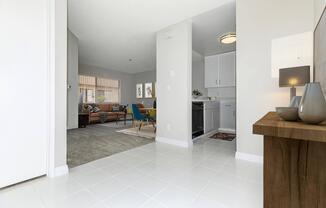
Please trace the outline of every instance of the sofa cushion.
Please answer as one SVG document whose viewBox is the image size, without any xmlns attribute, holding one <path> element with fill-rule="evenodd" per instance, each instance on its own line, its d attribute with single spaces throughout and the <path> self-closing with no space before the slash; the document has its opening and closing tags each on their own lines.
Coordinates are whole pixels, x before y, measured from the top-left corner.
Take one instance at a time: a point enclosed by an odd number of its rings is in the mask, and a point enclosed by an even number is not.
<svg viewBox="0 0 326 208">
<path fill-rule="evenodd" d="M 112 111 L 112 109 L 111 104 L 107 103 L 100 103 L 102 104 L 98 104 L 98 108 L 99 107 L 101 111 L 106 112 Z"/>
<path fill-rule="evenodd" d="M 108 115 L 111 116 L 117 115 L 117 112 L 108 112 Z"/>
<path fill-rule="evenodd" d="M 96 113 L 90 113 L 90 117 L 99 117 L 100 115 L 98 112 Z"/>
</svg>

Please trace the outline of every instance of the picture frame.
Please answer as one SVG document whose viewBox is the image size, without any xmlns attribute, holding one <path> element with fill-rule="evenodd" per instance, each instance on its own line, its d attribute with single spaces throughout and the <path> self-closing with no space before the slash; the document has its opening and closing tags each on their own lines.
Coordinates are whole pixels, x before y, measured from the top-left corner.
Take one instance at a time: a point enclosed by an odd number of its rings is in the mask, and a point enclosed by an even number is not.
<svg viewBox="0 0 326 208">
<path fill-rule="evenodd" d="M 144 88 L 145 92 L 145 98 L 153 98 L 153 83 L 145 83 L 145 90 Z"/>
<path fill-rule="evenodd" d="M 137 85 L 136 83 L 136 98 L 143 98 L 143 84 L 142 83 L 138 83 Z"/>
</svg>

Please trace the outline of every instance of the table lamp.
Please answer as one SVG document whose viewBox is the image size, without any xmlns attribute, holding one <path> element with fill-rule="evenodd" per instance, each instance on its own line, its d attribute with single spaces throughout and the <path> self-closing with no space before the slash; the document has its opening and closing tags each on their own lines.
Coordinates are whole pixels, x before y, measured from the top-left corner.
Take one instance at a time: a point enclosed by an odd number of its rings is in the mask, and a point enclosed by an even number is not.
<svg viewBox="0 0 326 208">
<path fill-rule="evenodd" d="M 290 90 L 290 101 L 295 95 L 296 97 L 296 86 L 304 86 L 305 84 L 310 82 L 310 66 L 302 66 L 298 67 L 284 68 L 279 70 L 279 87 L 291 87 Z"/>
</svg>

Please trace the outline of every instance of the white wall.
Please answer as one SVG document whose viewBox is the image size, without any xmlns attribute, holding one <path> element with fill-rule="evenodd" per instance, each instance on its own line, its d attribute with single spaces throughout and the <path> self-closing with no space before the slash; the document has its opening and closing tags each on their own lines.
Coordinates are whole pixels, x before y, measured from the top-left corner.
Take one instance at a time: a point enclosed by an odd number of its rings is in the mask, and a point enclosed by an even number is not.
<svg viewBox="0 0 326 208">
<path fill-rule="evenodd" d="M 326 5 L 326 0 L 314 0 L 315 17 L 315 25 L 317 24 L 321 16 L 322 12 L 323 12 Z"/>
<path fill-rule="evenodd" d="M 50 89 L 50 137 L 50 144 L 51 148 L 50 152 L 51 158 L 48 165 L 50 168 L 49 176 L 53 177 L 56 176 L 67 173 L 68 169 L 66 160 L 67 150 L 67 77 L 67 0 L 50 0 L 51 5 L 50 6 L 51 13 L 49 18 L 51 22 L 50 25 L 50 33 L 49 37 L 50 41 L 50 73 L 49 77 Z"/>
<path fill-rule="evenodd" d="M 274 111 L 276 106 L 287 106 L 289 102 L 289 88 L 278 88 L 278 79 L 271 78 L 271 41 L 276 38 L 313 30 L 313 1 L 309 0 L 239 0 L 237 3 L 237 151 L 241 153 L 245 153 L 262 156 L 263 152 L 262 144 L 263 144 L 262 136 L 257 136 L 252 134 L 252 124 L 269 111 Z"/>
<path fill-rule="evenodd" d="M 78 128 L 78 104 L 79 100 L 78 73 L 78 39 L 69 29 L 68 31 L 68 78 L 67 76 L 68 85 L 70 85 L 70 89 L 68 89 L 67 98 L 67 128 L 70 129 Z"/>
<path fill-rule="evenodd" d="M 133 85 L 131 89 L 131 90 L 133 93 L 132 98 L 133 96 L 134 103 L 142 103 L 146 106 L 144 107 L 151 107 L 153 106 L 154 98 L 147 98 L 137 99 L 136 96 L 136 84 L 141 83 L 143 84 L 143 91 L 144 89 L 144 84 L 150 82 L 148 83 L 153 83 L 153 88 L 154 88 L 156 80 L 156 71 L 146 71 L 148 72 L 144 72 L 132 74 L 131 75 L 133 81 Z M 144 91 L 143 94 L 144 96 Z"/>
<path fill-rule="evenodd" d="M 175 145 L 186 147 L 192 146 L 191 129 L 191 104 L 192 60 L 192 26 L 190 22 L 186 21 L 169 27 L 157 33 L 157 43 L 156 47 L 157 51 L 157 115 L 157 132 L 156 141 L 169 143 Z"/>
<path fill-rule="evenodd" d="M 81 64 L 79 66 L 79 74 L 84 75 L 94 76 L 108 78 L 120 80 L 121 86 L 121 104 L 130 104 L 134 102 L 135 101 L 134 99 L 136 92 L 135 86 L 133 84 L 133 78 L 132 74 L 120 72 L 108 69 L 106 69 L 99 67 Z"/>
</svg>

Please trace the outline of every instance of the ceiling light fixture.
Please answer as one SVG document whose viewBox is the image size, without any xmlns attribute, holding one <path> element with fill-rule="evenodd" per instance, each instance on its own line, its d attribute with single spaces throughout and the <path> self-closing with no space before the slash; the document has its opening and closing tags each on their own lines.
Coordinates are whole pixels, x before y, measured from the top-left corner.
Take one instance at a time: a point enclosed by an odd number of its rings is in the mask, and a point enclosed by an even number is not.
<svg viewBox="0 0 326 208">
<path fill-rule="evenodd" d="M 226 34 L 225 34 L 221 36 L 220 35 L 219 41 L 224 44 L 230 44 L 236 42 L 236 33 L 234 32 L 230 32 Z"/>
</svg>

